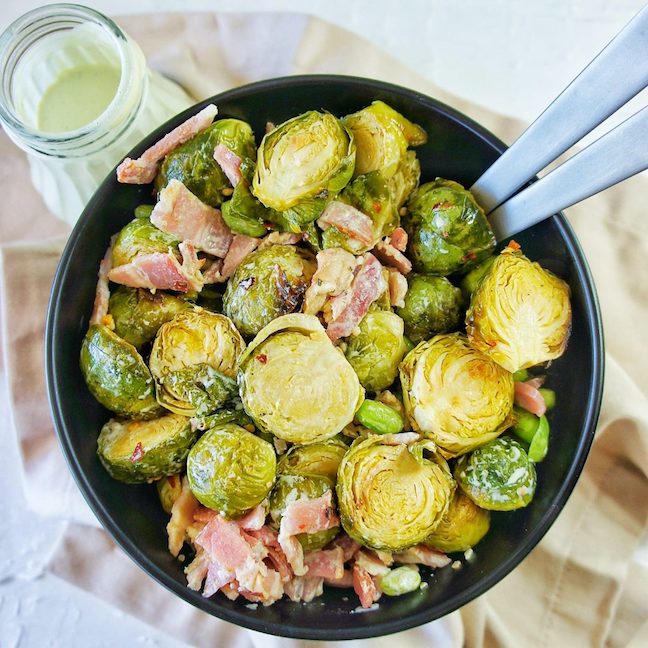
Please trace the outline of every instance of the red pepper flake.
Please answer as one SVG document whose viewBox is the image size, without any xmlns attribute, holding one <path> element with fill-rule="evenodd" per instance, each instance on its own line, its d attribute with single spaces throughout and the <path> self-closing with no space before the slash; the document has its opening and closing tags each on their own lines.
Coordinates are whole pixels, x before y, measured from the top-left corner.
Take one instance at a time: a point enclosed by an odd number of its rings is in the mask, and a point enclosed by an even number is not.
<svg viewBox="0 0 648 648">
<path fill-rule="evenodd" d="M 517 251 L 521 249 L 521 246 L 515 240 L 511 240 L 508 244 L 507 247 L 514 251 Z"/>
<path fill-rule="evenodd" d="M 255 359 L 262 364 L 266 364 L 268 359 L 266 354 L 258 354 Z"/>
<path fill-rule="evenodd" d="M 376 213 L 380 213 L 382 208 L 382 207 L 380 204 L 380 203 L 374 201 L 372 204 L 373 208 Z"/>
<path fill-rule="evenodd" d="M 138 461 L 143 457 L 144 453 L 143 447 L 140 441 L 136 445 L 134 450 L 130 458 L 131 463 L 135 463 Z"/>
</svg>

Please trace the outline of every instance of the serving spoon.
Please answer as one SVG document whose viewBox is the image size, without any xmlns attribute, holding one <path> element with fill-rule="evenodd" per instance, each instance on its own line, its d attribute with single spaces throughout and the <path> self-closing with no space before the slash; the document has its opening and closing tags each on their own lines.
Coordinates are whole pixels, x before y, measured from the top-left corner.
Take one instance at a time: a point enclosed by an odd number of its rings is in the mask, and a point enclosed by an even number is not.
<svg viewBox="0 0 648 648">
<path fill-rule="evenodd" d="M 518 189 L 648 85 L 648 5 L 643 8 L 472 186 L 471 191 L 487 214 L 498 241 L 506 239 L 552 215 L 648 168 L 648 106 L 642 109 L 549 173 L 518 193 Z"/>
</svg>

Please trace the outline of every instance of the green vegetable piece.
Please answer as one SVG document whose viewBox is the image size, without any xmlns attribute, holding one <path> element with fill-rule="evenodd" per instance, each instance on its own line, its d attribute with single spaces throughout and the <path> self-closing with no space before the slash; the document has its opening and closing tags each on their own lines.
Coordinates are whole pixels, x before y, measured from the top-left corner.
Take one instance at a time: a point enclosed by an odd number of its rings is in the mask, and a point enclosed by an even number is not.
<svg viewBox="0 0 648 648">
<path fill-rule="evenodd" d="M 511 374 L 485 355 L 471 347 L 465 335 L 458 333 L 436 335 L 427 342 L 421 343 L 405 357 L 400 366 L 400 372 L 405 410 L 413 428 L 433 440 L 445 457 L 454 457 L 470 451 L 496 437 L 513 422 L 512 414 L 514 387 Z"/>
<path fill-rule="evenodd" d="M 521 439 L 527 443 L 530 443 L 538 429 L 540 421 L 539 417 L 518 406 L 514 406 L 513 410 L 516 421 L 512 429 L 515 434 Z"/>
<path fill-rule="evenodd" d="M 405 332 L 414 344 L 430 339 L 434 335 L 451 331 L 458 328 L 463 316 L 461 291 L 450 283 L 447 278 L 439 276 L 428 276 L 412 274 L 407 276 L 408 288 L 404 301 L 404 307 L 396 309 L 397 314 L 404 320 Z"/>
<path fill-rule="evenodd" d="M 246 122 L 236 119 L 220 119 L 206 129 L 175 149 L 166 156 L 155 179 L 155 188 L 157 192 L 161 191 L 171 179 L 176 179 L 183 183 L 190 191 L 206 204 L 217 207 L 224 201 L 231 189 L 231 184 L 213 156 L 215 147 L 222 143 L 242 160 L 241 171 L 244 176 L 248 175 L 256 155 L 256 146 L 252 129 Z M 247 177 L 248 182 L 252 179 Z"/>
<path fill-rule="evenodd" d="M 258 150 L 256 171 L 254 175 L 252 192 L 264 205 L 277 211 L 284 212 L 308 200 L 339 193 L 352 177 L 355 163 L 355 145 L 353 139 L 342 123 L 331 114 L 309 111 L 286 121 L 264 136 Z"/>
<path fill-rule="evenodd" d="M 393 383 L 398 374 L 398 367 L 407 350 L 406 344 L 403 337 L 404 326 L 402 318 L 390 311 L 380 310 L 367 313 L 359 324 L 358 331 L 350 336 L 345 354 L 347 359 L 357 374 L 363 387 L 369 391 L 382 391 Z"/>
<path fill-rule="evenodd" d="M 135 257 L 139 255 L 150 254 L 158 252 L 165 253 L 171 250 L 179 257 L 177 239 L 155 227 L 148 218 L 135 218 L 126 225 L 118 234 L 112 246 L 112 263 L 113 267 L 129 263 Z"/>
<path fill-rule="evenodd" d="M 417 569 L 411 566 L 402 566 L 391 570 L 386 574 L 380 578 L 379 586 L 381 591 L 388 596 L 399 596 L 416 590 L 421 585 L 421 578 Z"/>
<path fill-rule="evenodd" d="M 547 419 L 544 415 L 539 418 L 539 424 L 537 430 L 532 439 L 529 446 L 528 455 L 531 462 L 538 463 L 544 459 L 548 451 L 550 427 Z"/>
<path fill-rule="evenodd" d="M 542 396 L 546 407 L 548 411 L 554 408 L 556 403 L 556 394 L 554 390 L 547 388 L 540 388 L 539 391 Z"/>
<path fill-rule="evenodd" d="M 271 491 L 275 480 L 276 462 L 275 451 L 270 443 L 234 424 L 227 424 L 208 430 L 192 447 L 187 460 L 187 475 L 191 491 L 202 504 L 223 514 L 228 518 L 239 517 L 265 499 Z"/>
<path fill-rule="evenodd" d="M 513 378 L 515 382 L 523 382 L 527 381 L 530 377 L 530 375 L 527 369 L 521 369 L 513 373 Z"/>
<path fill-rule="evenodd" d="M 412 193 L 419 185 L 421 170 L 419 161 L 414 151 L 409 151 L 402 157 L 394 175 L 387 182 L 395 208 L 398 210 L 405 204 Z"/>
<path fill-rule="evenodd" d="M 91 393 L 100 404 L 122 417 L 144 419 L 154 418 L 164 411 L 156 401 L 151 373 L 135 347 L 122 339 L 104 325 L 91 325 L 83 341 L 80 356 L 80 366 L 86 383 Z"/>
<path fill-rule="evenodd" d="M 142 204 L 135 207 L 134 214 L 136 218 L 150 218 L 154 208 L 154 205 Z"/>
<path fill-rule="evenodd" d="M 263 237 L 267 232 L 264 222 L 270 220 L 269 210 L 262 205 L 251 193 L 248 184 L 244 181 L 240 181 L 235 188 L 231 199 L 222 204 L 221 209 L 223 219 L 233 232 L 252 237 Z"/>
<path fill-rule="evenodd" d="M 457 488 L 448 510 L 430 536 L 424 540 L 424 544 L 447 553 L 458 552 L 463 552 L 477 544 L 488 532 L 490 525 L 490 512 L 479 507 L 459 489 Z"/>
<path fill-rule="evenodd" d="M 305 446 L 293 446 L 283 455 L 278 464 L 277 472 L 286 475 L 312 475 L 326 477 L 331 483 L 335 484 L 339 465 L 348 447 L 341 439 L 333 438 L 325 442 L 315 443 Z"/>
<path fill-rule="evenodd" d="M 484 353 L 509 371 L 513 372 L 558 358 L 565 350 L 571 327 L 570 288 L 565 282 L 526 257 L 514 246 L 510 245 L 498 255 L 491 269 L 474 292 L 466 316 L 466 328 L 471 345 Z"/>
<path fill-rule="evenodd" d="M 503 511 L 516 509 L 527 506 L 531 501 L 535 492 L 537 478 L 534 466 L 521 445 L 512 438 L 505 436 L 493 440 L 475 450 L 471 454 L 461 457 L 457 462 L 454 473 L 457 482 L 466 495 L 478 506 L 485 509 Z"/>
<path fill-rule="evenodd" d="M 483 210 L 477 203 L 471 193 L 456 182 L 438 178 L 434 181 L 423 184 L 412 194 L 407 205 L 409 214 L 403 225 L 408 234 L 408 255 L 415 269 L 420 273 L 446 275 L 467 271 L 490 255 L 495 247 L 495 237 L 487 221 Z"/>
<path fill-rule="evenodd" d="M 440 521 L 449 506 L 455 487 L 455 483 L 445 460 L 434 451 L 434 445 L 415 434 L 398 434 L 394 435 L 373 435 L 355 440 L 340 463 L 336 489 L 342 525 L 349 536 L 367 547 L 392 552 L 398 552 L 421 542 L 427 538 Z"/>
<path fill-rule="evenodd" d="M 159 290 L 154 293 L 148 290 L 119 286 L 110 294 L 109 307 L 109 312 L 113 319 L 115 333 L 138 349 L 153 339 L 161 325 L 170 320 L 179 312 L 191 307 L 191 302 Z"/>
<path fill-rule="evenodd" d="M 126 421 L 115 419 L 109 420 L 102 428 L 98 438 L 98 456 L 108 473 L 117 480 L 128 483 L 142 483 L 180 472 L 183 468 L 190 448 L 196 437 L 187 418 L 174 414 L 167 415 L 148 421 Z"/>
<path fill-rule="evenodd" d="M 196 417 L 193 419 L 200 430 L 205 430 L 220 426 L 227 423 L 234 423 L 242 427 L 253 425 L 253 422 L 243 409 L 239 399 L 235 397 L 230 400 L 231 406 L 228 402 L 228 406 L 220 408 L 215 412 L 206 416 Z"/>
<path fill-rule="evenodd" d="M 399 413 L 389 406 L 377 401 L 365 399 L 355 415 L 356 421 L 370 430 L 378 434 L 396 434 L 402 431 L 403 427 L 403 422 Z"/>
<path fill-rule="evenodd" d="M 181 474 L 175 474 L 158 479 L 155 483 L 159 499 L 164 511 L 168 514 L 171 514 L 173 505 L 180 495 L 182 491 L 182 478 Z"/>
<path fill-rule="evenodd" d="M 199 307 L 194 307 L 178 314 L 171 320 L 160 327 L 154 341 L 150 355 L 149 364 L 155 383 L 158 402 L 171 411 L 187 416 L 203 416 L 214 412 L 237 395 L 237 385 L 235 379 L 239 358 L 245 346 L 244 341 L 232 323 L 226 316 L 210 312 Z"/>
<path fill-rule="evenodd" d="M 483 278 L 488 272 L 492 266 L 496 258 L 496 255 L 491 255 L 468 272 L 461 280 L 460 286 L 464 299 L 467 304 L 469 303 L 472 295 Z"/>
<path fill-rule="evenodd" d="M 278 244 L 269 246 L 251 253 L 241 263 L 228 283 L 223 299 L 224 312 L 233 322 L 242 335 L 251 337 L 276 318 L 300 309 L 306 289 L 315 270 L 315 263 L 310 252 L 294 246 Z"/>
</svg>

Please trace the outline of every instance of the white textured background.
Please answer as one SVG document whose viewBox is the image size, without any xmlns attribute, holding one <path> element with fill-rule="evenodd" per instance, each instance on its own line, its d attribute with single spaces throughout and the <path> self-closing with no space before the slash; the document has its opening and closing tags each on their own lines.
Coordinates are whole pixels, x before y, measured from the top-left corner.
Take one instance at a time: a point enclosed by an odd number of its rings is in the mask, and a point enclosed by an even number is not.
<svg viewBox="0 0 648 648">
<path fill-rule="evenodd" d="M 453 93 L 510 116 L 531 121 L 644 4 L 642 0 L 434 0 L 315 0 L 308 2 L 293 0 L 182 0 L 87 0 L 83 3 L 111 16 L 129 13 L 175 11 L 180 4 L 185 10 L 234 11 L 304 11 L 338 24 L 374 42 L 436 84 Z M 177 648 L 179 643 L 54 578 L 39 575 L 39 564 L 61 528 L 57 522 L 40 520 L 25 510 L 18 485 L 17 459 L 11 439 L 9 413 L 0 410 L 0 647 L 5 648 L 100 648 L 144 647 Z M 0 0 L 0 31 L 23 12 L 43 4 L 32 0 Z M 646 103 L 645 92 L 620 114 L 625 117 Z"/>
</svg>

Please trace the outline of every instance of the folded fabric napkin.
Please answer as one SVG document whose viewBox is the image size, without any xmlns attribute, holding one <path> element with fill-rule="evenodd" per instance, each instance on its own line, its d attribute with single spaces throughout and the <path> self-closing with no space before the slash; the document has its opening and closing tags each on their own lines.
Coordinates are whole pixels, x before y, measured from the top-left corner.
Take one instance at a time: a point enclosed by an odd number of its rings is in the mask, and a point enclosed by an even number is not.
<svg viewBox="0 0 648 648">
<path fill-rule="evenodd" d="M 648 646 L 648 560 L 642 558 L 648 518 L 648 379 L 643 332 L 648 315 L 648 285 L 645 262 L 648 257 L 648 236 L 645 225 L 644 196 L 648 194 L 648 179 L 639 177 L 567 211 L 584 249 L 600 293 L 607 347 L 606 389 L 598 432 L 584 472 L 563 512 L 541 543 L 519 567 L 482 597 L 443 619 L 394 637 L 347 643 L 351 646 L 418 645 L 450 647 Z M 46 307 L 52 278 L 69 229 L 46 212 L 39 197 L 30 188 L 25 157 L 3 134 L 0 138 L 0 192 L 3 198 L 0 226 L 0 277 L 2 313 L 0 371 L 5 374 L 14 430 L 2 430 L 2 434 L 15 433 L 22 462 L 24 493 L 29 506 L 39 514 L 69 521 L 62 538 L 45 569 L 194 646 L 253 646 L 321 645 L 325 643 L 284 640 L 246 631 L 214 618 L 182 602 L 143 573 L 118 549 L 99 526 L 73 483 L 56 442 L 48 409 L 43 368 L 43 341 Z M 198 99 L 249 81 L 295 73 L 342 73 L 381 79 L 422 91 L 473 117 L 509 143 L 521 132 L 522 125 L 446 94 L 360 38 L 317 19 L 291 14 L 193 14 L 130 17 L 117 20 L 143 48 L 150 65 L 183 85 Z"/>
</svg>

